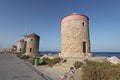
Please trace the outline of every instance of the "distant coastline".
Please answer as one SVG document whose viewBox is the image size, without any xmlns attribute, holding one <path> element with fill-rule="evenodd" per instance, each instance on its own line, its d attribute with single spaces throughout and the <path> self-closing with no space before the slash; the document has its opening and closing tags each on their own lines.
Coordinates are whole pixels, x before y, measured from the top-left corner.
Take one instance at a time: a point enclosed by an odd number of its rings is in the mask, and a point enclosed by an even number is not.
<svg viewBox="0 0 120 80">
<path fill-rule="evenodd" d="M 115 56 L 119 58 L 120 60 L 120 52 L 92 52 L 94 56 L 103 56 L 108 57 Z M 60 53 L 60 51 L 40 51 L 41 54 L 55 54 Z"/>
</svg>

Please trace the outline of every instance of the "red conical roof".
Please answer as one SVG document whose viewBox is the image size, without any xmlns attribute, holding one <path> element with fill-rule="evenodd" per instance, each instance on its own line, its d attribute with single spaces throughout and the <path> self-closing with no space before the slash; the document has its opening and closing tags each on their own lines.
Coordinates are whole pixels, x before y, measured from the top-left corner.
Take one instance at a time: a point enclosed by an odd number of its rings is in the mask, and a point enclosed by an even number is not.
<svg viewBox="0 0 120 80">
<path fill-rule="evenodd" d="M 33 33 L 31 34 L 29 34 L 28 37 L 39 37 L 37 34 Z"/>
<path fill-rule="evenodd" d="M 22 39 L 17 42 L 24 42 L 24 39 Z"/>
<path fill-rule="evenodd" d="M 81 14 L 74 13 L 72 14 L 67 16 L 62 19 L 61 22 L 62 23 L 72 20 L 79 20 L 88 21 L 90 19 L 86 16 Z"/>
</svg>

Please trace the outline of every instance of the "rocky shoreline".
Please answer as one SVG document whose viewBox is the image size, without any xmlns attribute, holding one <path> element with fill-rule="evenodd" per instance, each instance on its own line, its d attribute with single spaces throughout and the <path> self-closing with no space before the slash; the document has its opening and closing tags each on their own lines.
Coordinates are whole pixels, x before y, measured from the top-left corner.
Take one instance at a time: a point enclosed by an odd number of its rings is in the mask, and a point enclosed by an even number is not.
<svg viewBox="0 0 120 80">
<path fill-rule="evenodd" d="M 52 67 L 54 68 L 49 67 L 46 65 L 38 66 L 34 66 L 34 68 L 35 68 L 41 72 L 42 74 L 47 75 L 45 76 L 50 79 L 47 80 L 80 80 L 81 79 L 82 71 L 81 72 L 82 68 L 76 69 L 71 70 L 67 71 L 62 70 L 60 66 L 61 65 L 60 63 L 58 68 Z M 106 57 L 101 56 L 97 57 L 90 57 L 87 59 L 91 61 L 102 62 L 107 61 L 111 63 L 117 65 L 115 64 L 120 64 L 120 59 L 114 56 L 110 57 Z M 50 57 L 52 56 L 48 56 L 46 57 Z M 55 66 L 58 65 L 57 63 Z"/>
</svg>

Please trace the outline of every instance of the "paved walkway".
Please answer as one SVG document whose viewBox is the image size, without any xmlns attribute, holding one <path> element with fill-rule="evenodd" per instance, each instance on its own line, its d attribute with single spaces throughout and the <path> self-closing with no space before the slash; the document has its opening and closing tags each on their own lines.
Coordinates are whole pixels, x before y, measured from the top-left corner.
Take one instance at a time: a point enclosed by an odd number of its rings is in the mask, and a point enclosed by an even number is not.
<svg viewBox="0 0 120 80">
<path fill-rule="evenodd" d="M 2 53 L 4 54 L 0 54 L 0 80 L 46 80 L 41 76 L 37 73 L 37 72 L 33 70 L 27 65 L 23 62 L 23 60 L 18 59 L 16 56 L 9 53 Z"/>
<path fill-rule="evenodd" d="M 60 77 L 64 76 L 65 72 L 61 70 L 56 69 L 48 67 L 49 66 L 42 65 L 44 66 L 38 66 L 36 67 L 37 69 L 38 70 L 44 74 L 45 75 L 45 79 L 46 78 L 49 80 L 62 80 L 62 78 Z"/>
</svg>

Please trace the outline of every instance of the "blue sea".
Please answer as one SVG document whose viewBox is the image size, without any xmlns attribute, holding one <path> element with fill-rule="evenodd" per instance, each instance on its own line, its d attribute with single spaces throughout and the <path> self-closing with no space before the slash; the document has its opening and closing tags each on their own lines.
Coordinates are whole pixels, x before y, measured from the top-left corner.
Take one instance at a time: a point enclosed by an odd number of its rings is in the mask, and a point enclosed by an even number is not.
<svg viewBox="0 0 120 80">
<path fill-rule="evenodd" d="M 92 52 L 94 56 L 103 56 L 108 57 L 115 56 L 119 58 L 120 60 L 120 52 Z M 51 51 L 42 51 L 39 53 L 44 54 L 49 54 L 49 53 L 54 54 L 61 53 L 59 52 L 55 51 L 57 52 Z"/>
</svg>

